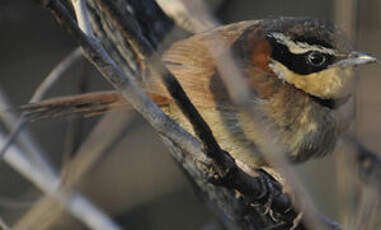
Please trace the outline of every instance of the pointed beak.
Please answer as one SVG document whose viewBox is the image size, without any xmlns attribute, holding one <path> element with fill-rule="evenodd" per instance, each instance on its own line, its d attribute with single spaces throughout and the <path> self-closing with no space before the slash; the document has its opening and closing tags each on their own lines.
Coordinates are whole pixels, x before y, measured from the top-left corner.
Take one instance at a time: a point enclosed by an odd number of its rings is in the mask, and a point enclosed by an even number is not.
<svg viewBox="0 0 381 230">
<path fill-rule="evenodd" d="M 342 65 L 354 65 L 354 66 L 366 64 L 373 63 L 377 62 L 380 63 L 380 60 L 373 56 L 365 53 L 353 51 L 345 59 L 341 60 L 335 64 Z"/>
</svg>

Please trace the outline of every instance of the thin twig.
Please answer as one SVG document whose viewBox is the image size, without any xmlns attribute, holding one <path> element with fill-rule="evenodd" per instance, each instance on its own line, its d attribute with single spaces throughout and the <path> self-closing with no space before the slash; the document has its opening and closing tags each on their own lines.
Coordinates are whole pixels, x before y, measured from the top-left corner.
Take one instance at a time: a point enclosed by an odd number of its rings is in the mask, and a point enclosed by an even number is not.
<svg viewBox="0 0 381 230">
<path fill-rule="evenodd" d="M 3 219 L 3 218 L 0 217 L 0 228 L 3 230 L 9 230 L 10 229 Z"/>
<path fill-rule="evenodd" d="M 353 42 L 356 38 L 356 27 L 357 21 L 356 23 L 357 18 L 358 0 L 335 0 L 333 1 L 334 15 L 334 20 L 336 24 L 340 26 L 347 34 Z"/>
<path fill-rule="evenodd" d="M 56 81 L 62 76 L 64 72 L 68 69 L 81 57 L 81 53 L 79 47 L 61 61 L 49 74 L 45 79 L 39 86 L 32 97 L 29 102 L 31 103 L 36 102 L 42 99 L 43 97 Z M 20 117 L 12 131 L 9 135 L 7 140 L 0 150 L 0 159 L 4 155 L 8 148 L 27 122 L 28 121 L 24 117 Z"/>
<path fill-rule="evenodd" d="M 30 100 L 29 103 L 33 103 L 38 101 L 42 99 L 46 94 L 50 88 L 54 85 L 57 80 L 61 78 L 64 73 L 65 72 L 74 64 L 81 58 L 82 54 L 79 47 L 75 49 L 67 56 L 50 72 L 46 78 L 39 86 Z"/>
<path fill-rule="evenodd" d="M 59 190 L 60 180 L 50 167 L 44 167 L 50 169 L 47 170 L 31 162 L 23 152 L 12 146 L 12 141 L 22 129 L 22 128 L 26 121 L 25 119 L 20 118 L 11 135 L 5 141 L 4 136 L 1 136 L 1 144 L 3 147 L 1 154 L 5 161 L 23 175 L 38 186 L 45 192 L 54 197 L 63 205 L 75 216 L 80 219 L 92 229 L 119 229 L 104 213 L 99 210 L 85 198 L 78 193 L 74 193 L 70 195 L 64 192 Z M 52 71 L 36 91 L 30 101 L 35 102 L 41 99 L 56 81 L 61 77 L 63 72 L 75 62 L 80 56 L 80 50 L 78 48 Z M 41 161 L 47 164 L 41 156 L 34 153 L 33 157 L 37 157 L 41 158 Z M 10 152 L 6 153 L 8 149 Z"/>
<path fill-rule="evenodd" d="M 360 197 L 359 206 L 354 216 L 355 221 L 354 222 L 354 228 L 352 229 L 379 229 L 377 228 L 376 227 L 376 222 L 377 218 L 380 214 L 380 208 L 379 206 L 380 202 L 379 191 L 371 189 L 370 187 L 362 186 L 360 189 Z"/>
<path fill-rule="evenodd" d="M 88 16 L 87 10 L 86 7 L 87 1 L 85 0 L 71 0 L 73 7 L 76 14 L 78 25 L 81 30 L 90 38 L 95 38 Z"/>
<path fill-rule="evenodd" d="M 35 164 L 48 173 L 54 173 L 53 167 L 51 166 L 41 150 L 34 142 L 28 131 L 24 130 L 19 136 L 19 144 L 26 150 L 25 154 L 33 164 Z M 2 122 L 7 130 L 15 130 L 19 116 L 14 113 L 11 108 L 14 108 L 10 104 L 8 99 L 0 90 L 0 103 L 1 107 L 6 109 L 8 112 L 0 112 L 0 117 Z"/>
<path fill-rule="evenodd" d="M 85 175 L 101 156 L 110 151 L 112 147 L 116 146 L 116 142 L 121 139 L 131 123 L 135 117 L 134 114 L 129 113 L 127 116 L 123 113 L 121 116 L 115 116 L 118 114 L 111 114 L 102 119 L 92 131 L 75 155 L 75 158 L 68 162 L 63 170 L 64 174 L 62 177 L 62 186 L 65 188 L 71 188 Z M 24 226 L 37 227 L 41 218 L 38 214 L 42 214 L 49 212 L 50 219 L 44 221 L 47 222 L 44 226 L 38 229 L 47 229 L 55 223 L 60 216 L 60 212 L 64 211 L 60 209 L 48 210 L 45 209 L 52 207 L 56 202 L 54 199 L 47 197 L 38 202 L 17 224 L 17 226 Z M 107 132 L 107 136 L 103 135 Z"/>
<path fill-rule="evenodd" d="M 198 17 L 200 16 L 209 15 L 205 12 L 201 13 L 197 13 L 197 15 L 192 15 L 196 12 L 208 10 L 204 5 L 206 1 L 202 0 L 181 1 L 177 0 L 158 0 L 156 1 L 166 14 L 173 18 L 176 22 L 176 24 L 190 31 L 190 32 L 197 33 L 206 31 L 209 29 L 213 28 L 218 24 L 217 20 L 212 20 L 209 18 Z"/>
<path fill-rule="evenodd" d="M 65 137 L 63 150 L 62 159 L 61 174 L 65 174 L 65 170 L 66 166 L 74 155 L 74 151 L 76 151 L 80 145 L 81 139 L 80 137 L 82 133 L 82 119 L 77 119 L 73 120 L 67 120 L 67 127 L 65 133 Z M 80 64 L 80 72 L 78 75 L 76 86 L 76 90 L 78 94 L 85 93 L 88 89 L 88 78 L 89 78 L 87 69 L 87 63 L 86 59 L 82 59 L 79 64 Z"/>
<path fill-rule="evenodd" d="M 352 154 L 355 159 L 357 165 L 361 180 L 364 184 L 376 190 L 381 191 L 381 180 L 380 182 L 381 174 L 381 156 L 378 154 L 372 151 L 362 144 L 354 137 L 350 135 L 345 135 L 343 138 L 346 148 L 346 153 Z"/>
<path fill-rule="evenodd" d="M 22 151 L 15 146 L 11 145 L 8 150 L 8 151 L 3 157 L 5 162 L 16 170 L 34 184 L 50 196 L 56 199 L 63 206 L 70 211 L 70 213 L 85 223 L 89 227 L 92 229 L 103 230 L 105 229 L 110 230 L 117 230 L 122 229 L 110 220 L 110 218 L 80 194 L 74 190 L 69 192 L 60 189 L 61 181 L 55 174 L 48 174 L 34 165 L 27 159 Z M 5 140 L 5 136 L 0 133 L 0 144 L 4 144 Z"/>
<path fill-rule="evenodd" d="M 356 218 L 353 217 L 355 215 L 353 206 L 353 202 L 349 202 L 352 198 L 356 189 L 355 188 L 353 177 L 347 176 L 353 174 L 352 166 L 354 163 L 353 159 L 349 160 L 347 157 L 348 151 L 344 151 L 346 152 L 339 153 L 335 155 L 337 182 L 337 193 L 342 194 L 339 198 L 340 216 L 342 222 L 348 226 L 356 226 L 353 224 L 349 224 L 349 222 L 355 223 Z M 353 43 L 355 43 L 356 36 L 357 4 L 357 0 L 334 0 L 333 4 L 334 22 L 344 30 Z M 355 105 L 357 110 L 362 106 L 359 103 L 357 95 L 355 93 Z M 357 130 L 357 122 L 354 122 L 353 130 Z M 357 113 L 355 117 L 357 120 L 361 114 Z M 356 81 L 361 81 L 361 79 L 356 79 Z"/>
</svg>

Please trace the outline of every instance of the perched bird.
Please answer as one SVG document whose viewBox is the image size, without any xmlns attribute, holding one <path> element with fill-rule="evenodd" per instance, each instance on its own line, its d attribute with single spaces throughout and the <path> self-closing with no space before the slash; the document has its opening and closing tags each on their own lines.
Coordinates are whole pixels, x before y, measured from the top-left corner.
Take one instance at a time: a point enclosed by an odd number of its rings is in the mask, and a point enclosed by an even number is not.
<svg viewBox="0 0 381 230">
<path fill-rule="evenodd" d="M 174 43 L 162 56 L 163 61 L 181 84 L 191 101 L 199 111 L 208 124 L 221 147 L 228 152 L 238 161 L 251 168 L 258 168 L 265 164 L 258 156 L 267 154 L 264 151 L 266 142 L 261 131 L 250 125 L 248 115 L 235 106 L 231 100 L 219 74 L 214 57 L 218 57 L 218 50 L 210 49 L 210 45 L 217 39 L 221 39 L 231 50 L 233 58 L 251 90 L 253 102 L 261 115 L 260 121 L 274 131 L 274 138 L 285 147 L 285 152 L 292 162 L 301 162 L 313 157 L 323 156 L 332 152 L 340 135 L 348 129 L 354 114 L 353 91 L 355 76 L 354 66 L 375 62 L 376 58 L 353 50 L 346 36 L 339 28 L 322 20 L 307 18 L 283 17 L 241 22 L 219 27 Z M 100 92 L 75 96 L 58 98 L 24 106 L 24 110 L 33 119 L 44 117 L 65 116 L 74 113 L 86 115 L 99 113 L 128 105 L 117 92 Z M 144 86 L 148 95 L 171 117 L 187 130 L 192 132 L 191 126 L 169 95 L 159 78 L 151 71 L 150 82 Z"/>
</svg>

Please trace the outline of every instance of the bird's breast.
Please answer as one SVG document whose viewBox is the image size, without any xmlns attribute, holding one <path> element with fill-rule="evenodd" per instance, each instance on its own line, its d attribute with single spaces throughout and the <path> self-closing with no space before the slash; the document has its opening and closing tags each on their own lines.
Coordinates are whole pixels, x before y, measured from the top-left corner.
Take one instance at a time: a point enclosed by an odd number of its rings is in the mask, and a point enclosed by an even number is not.
<svg viewBox="0 0 381 230">
<path fill-rule="evenodd" d="M 269 100 L 263 104 L 265 117 L 265 122 L 274 126 L 276 131 L 279 135 L 279 141 L 284 146 L 289 157 L 294 162 L 301 162 L 309 159 L 312 157 L 319 157 L 331 153 L 334 149 L 338 140 L 342 133 L 348 129 L 353 118 L 353 102 L 352 98 L 337 107 L 332 108 L 316 101 L 312 97 L 305 93 L 286 84 L 282 89 Z"/>
</svg>

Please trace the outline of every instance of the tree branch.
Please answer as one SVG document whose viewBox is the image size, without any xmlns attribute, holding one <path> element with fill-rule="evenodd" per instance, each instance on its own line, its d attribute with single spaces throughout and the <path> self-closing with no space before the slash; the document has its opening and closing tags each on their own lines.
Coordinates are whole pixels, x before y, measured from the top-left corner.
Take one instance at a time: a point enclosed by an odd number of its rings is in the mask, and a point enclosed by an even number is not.
<svg viewBox="0 0 381 230">
<path fill-rule="evenodd" d="M 39 86 L 34 93 L 34 94 L 28 103 L 33 103 L 38 101 L 42 99 L 55 82 L 62 76 L 65 71 L 69 69 L 72 65 L 74 63 L 81 57 L 80 49 L 77 48 L 56 66 L 49 74 Z M 0 158 L 4 155 L 8 148 L 27 122 L 28 120 L 21 116 L 12 129 L 11 133 L 9 135 L 7 140 L 0 150 Z"/>
<path fill-rule="evenodd" d="M 75 156 L 66 166 L 63 170 L 61 189 L 65 188 L 69 189 L 76 185 L 94 165 L 100 157 L 109 151 L 121 138 L 133 120 L 134 114 L 125 115 L 125 114 L 117 116 L 117 113 L 103 118 L 91 132 L 91 135 L 88 136 L 75 155 Z M 58 220 L 64 210 L 59 208 L 51 209 L 57 205 L 57 201 L 48 196 L 38 201 L 23 217 L 14 227 L 14 229 L 40 229 L 38 230 L 48 229 Z M 44 218 L 44 225 L 41 226 L 41 219 Z M 48 211 L 49 213 L 49 218 L 44 217 Z M 108 134 L 105 138 L 104 133 Z"/>
<path fill-rule="evenodd" d="M 24 153 L 14 146 L 10 146 L 7 153 L 4 156 L 4 161 L 19 172 L 21 174 L 50 196 L 53 197 L 76 217 L 84 222 L 89 227 L 92 229 L 97 229 L 102 230 L 106 229 L 111 230 L 120 230 L 119 226 L 112 222 L 111 219 L 79 193 L 73 190 L 69 192 L 60 189 L 60 179 L 55 175 L 46 173 L 37 166 L 32 164 L 24 155 Z M 5 140 L 3 134 L 0 134 L 0 144 L 4 144 Z"/>
</svg>

